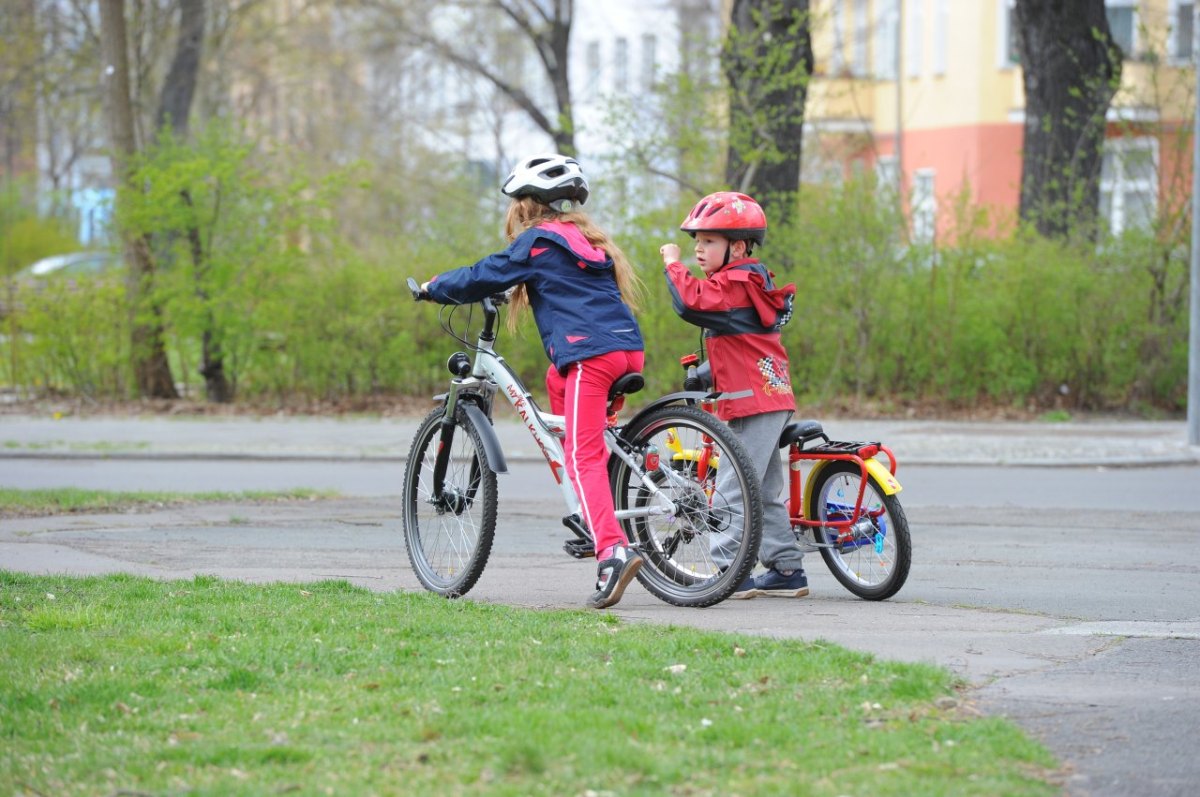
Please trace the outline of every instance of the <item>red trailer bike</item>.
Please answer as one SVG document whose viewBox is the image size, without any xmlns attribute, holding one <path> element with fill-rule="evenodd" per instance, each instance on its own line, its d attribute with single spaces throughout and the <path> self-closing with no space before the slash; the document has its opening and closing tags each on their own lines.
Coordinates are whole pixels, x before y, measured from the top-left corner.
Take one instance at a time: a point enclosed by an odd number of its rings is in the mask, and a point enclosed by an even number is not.
<svg viewBox="0 0 1200 797">
<path fill-rule="evenodd" d="M 781 435 L 778 447 L 787 449 L 789 519 L 798 542 L 807 552 L 818 551 L 836 579 L 852 593 L 866 600 L 884 600 L 896 594 L 905 584 L 911 565 L 911 536 L 907 520 L 897 495 L 903 489 L 896 478 L 897 460 L 892 450 L 881 442 L 832 441 L 825 433 L 820 421 L 800 420 L 787 424 Z M 710 390 L 709 367 L 693 354 L 680 359 L 685 371 L 685 391 Z M 703 443 L 695 448 L 674 447 L 672 455 L 680 461 L 693 463 L 698 470 L 719 466 Z M 713 402 L 701 398 L 700 405 L 711 412 Z M 803 463 L 812 463 L 805 476 Z"/>
</svg>

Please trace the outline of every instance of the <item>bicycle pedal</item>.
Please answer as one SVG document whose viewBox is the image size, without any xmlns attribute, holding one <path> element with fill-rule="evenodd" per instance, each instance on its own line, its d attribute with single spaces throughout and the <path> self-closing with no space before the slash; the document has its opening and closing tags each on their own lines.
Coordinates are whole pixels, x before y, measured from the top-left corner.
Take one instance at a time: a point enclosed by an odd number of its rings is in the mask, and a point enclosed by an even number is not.
<svg viewBox="0 0 1200 797">
<path fill-rule="evenodd" d="M 563 547 L 564 551 L 573 557 L 578 559 L 595 558 L 595 552 L 593 544 L 590 540 L 576 539 L 572 539 L 564 542 Z"/>
</svg>

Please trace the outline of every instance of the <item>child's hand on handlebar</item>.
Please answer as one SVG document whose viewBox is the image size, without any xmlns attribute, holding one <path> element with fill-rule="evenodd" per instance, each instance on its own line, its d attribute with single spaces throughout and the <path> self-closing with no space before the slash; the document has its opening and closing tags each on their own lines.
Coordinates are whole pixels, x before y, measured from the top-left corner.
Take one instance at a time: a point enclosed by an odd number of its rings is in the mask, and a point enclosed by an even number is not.
<svg viewBox="0 0 1200 797">
<path fill-rule="evenodd" d="M 664 266 L 674 262 L 678 262 L 680 259 L 681 251 L 678 245 L 672 243 L 668 243 L 660 247 L 660 254 L 663 258 Z"/>
<path fill-rule="evenodd" d="M 417 281 L 411 277 L 406 279 L 408 288 L 412 294 L 414 301 L 431 300 L 428 291 L 428 287 L 430 283 L 427 281 L 418 285 Z"/>
</svg>

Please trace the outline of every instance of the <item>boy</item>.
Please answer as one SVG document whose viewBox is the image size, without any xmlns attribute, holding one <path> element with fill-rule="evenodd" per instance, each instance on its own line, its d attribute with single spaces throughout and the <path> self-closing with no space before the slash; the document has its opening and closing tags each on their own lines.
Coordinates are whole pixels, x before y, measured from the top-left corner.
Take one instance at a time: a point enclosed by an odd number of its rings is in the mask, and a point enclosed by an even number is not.
<svg viewBox="0 0 1200 797">
<path fill-rule="evenodd" d="M 728 393 L 750 391 L 748 397 L 719 401 L 717 411 L 747 446 L 762 480 L 763 534 L 759 557 L 767 571 L 746 579 L 731 596 L 739 600 L 758 596 L 803 597 L 810 593 L 802 562 L 803 555 L 792 532 L 783 496 L 785 484 L 777 440 L 795 410 L 787 354 L 782 344 L 780 331 L 790 318 L 796 286 L 775 287 L 771 274 L 752 254 L 754 244 L 763 245 L 767 223 L 764 211 L 752 197 L 736 192 L 718 192 L 700 199 L 679 228 L 694 237 L 696 258 L 706 278 L 696 279 L 680 261 L 680 247 L 669 243 L 660 248 L 674 309 L 684 320 L 703 328 L 715 389 Z M 718 565 L 728 565 L 721 561 L 719 539 L 710 547 Z M 718 494 L 722 474 L 718 471 Z"/>
</svg>

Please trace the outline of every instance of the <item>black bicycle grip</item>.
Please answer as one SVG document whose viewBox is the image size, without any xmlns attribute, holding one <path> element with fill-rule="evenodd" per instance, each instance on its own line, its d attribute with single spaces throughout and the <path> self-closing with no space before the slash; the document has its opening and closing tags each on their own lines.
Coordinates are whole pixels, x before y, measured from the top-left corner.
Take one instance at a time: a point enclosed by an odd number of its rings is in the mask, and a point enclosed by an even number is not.
<svg viewBox="0 0 1200 797">
<path fill-rule="evenodd" d="M 413 297 L 414 301 L 430 300 L 431 298 L 429 293 L 421 288 L 421 285 L 412 277 L 407 277 L 407 285 Z"/>
</svg>

